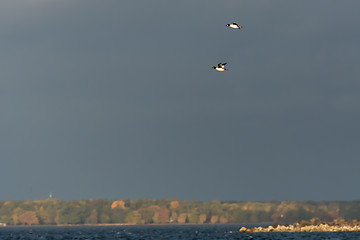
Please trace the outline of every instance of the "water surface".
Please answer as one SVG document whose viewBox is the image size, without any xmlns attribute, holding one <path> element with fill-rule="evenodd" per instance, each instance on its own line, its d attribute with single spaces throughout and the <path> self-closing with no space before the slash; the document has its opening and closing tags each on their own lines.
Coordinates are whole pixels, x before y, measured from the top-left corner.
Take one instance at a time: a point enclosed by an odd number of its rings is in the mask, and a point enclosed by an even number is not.
<svg viewBox="0 0 360 240">
<path fill-rule="evenodd" d="M 75 239 L 79 240 L 92 239 L 106 239 L 143 240 L 178 239 L 201 240 L 216 239 L 233 240 L 237 239 L 242 240 L 256 240 L 269 239 L 273 240 L 282 239 L 308 239 L 313 240 L 317 239 L 338 240 L 346 239 L 351 240 L 360 240 L 360 232 L 317 233 L 239 233 L 238 229 L 242 226 L 238 225 L 179 225 L 159 226 L 147 225 L 145 226 L 94 226 L 50 227 L 12 227 L 0 228 L 0 239 L 21 239 L 25 240 L 40 239 L 48 240 L 59 239 Z"/>
</svg>

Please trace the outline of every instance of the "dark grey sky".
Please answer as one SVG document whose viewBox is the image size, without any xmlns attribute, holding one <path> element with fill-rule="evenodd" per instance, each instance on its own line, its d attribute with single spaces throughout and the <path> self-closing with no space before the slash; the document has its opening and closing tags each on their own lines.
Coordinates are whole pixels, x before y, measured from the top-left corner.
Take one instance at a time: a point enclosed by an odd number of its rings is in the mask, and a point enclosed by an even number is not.
<svg viewBox="0 0 360 240">
<path fill-rule="evenodd" d="M 50 191 L 59 199 L 115 198 L 172 198 L 202 200 L 359 200 L 360 164 L 360 60 L 359 1 L 312 0 L 294 1 L 217 1 L 211 0 L 155 1 L 86 1 L 6 0 L 0 2 L 0 111 L 0 200 L 38 199 L 47 197 Z M 229 71 L 220 73 L 210 68 L 221 61 L 228 62 Z M 240 31 L 226 28 L 226 23 L 237 22 L 245 27 Z"/>
</svg>

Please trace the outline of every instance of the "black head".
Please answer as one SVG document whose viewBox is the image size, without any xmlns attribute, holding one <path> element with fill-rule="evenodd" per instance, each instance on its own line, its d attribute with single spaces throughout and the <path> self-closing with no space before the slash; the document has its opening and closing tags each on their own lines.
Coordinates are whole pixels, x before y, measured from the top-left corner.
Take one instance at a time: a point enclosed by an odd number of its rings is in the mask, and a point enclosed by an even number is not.
<svg viewBox="0 0 360 240">
<path fill-rule="evenodd" d="M 225 25 L 228 26 L 230 26 L 230 24 Z"/>
<path fill-rule="evenodd" d="M 215 65 L 214 67 L 213 65 L 212 69 L 216 69 Z"/>
</svg>

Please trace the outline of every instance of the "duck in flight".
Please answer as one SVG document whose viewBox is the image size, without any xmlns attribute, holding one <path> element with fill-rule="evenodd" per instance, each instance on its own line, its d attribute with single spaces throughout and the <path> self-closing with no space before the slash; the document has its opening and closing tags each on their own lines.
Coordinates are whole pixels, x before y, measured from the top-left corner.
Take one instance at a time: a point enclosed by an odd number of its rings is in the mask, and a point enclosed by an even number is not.
<svg viewBox="0 0 360 240">
<path fill-rule="evenodd" d="M 225 25 L 231 28 L 237 29 L 241 29 L 242 27 L 243 26 L 239 26 L 239 25 L 235 23 L 233 23 Z"/>
<path fill-rule="evenodd" d="M 221 63 L 221 62 L 216 66 L 218 67 L 214 66 L 212 68 L 218 71 L 224 71 L 229 70 L 224 67 L 227 63 Z"/>
</svg>

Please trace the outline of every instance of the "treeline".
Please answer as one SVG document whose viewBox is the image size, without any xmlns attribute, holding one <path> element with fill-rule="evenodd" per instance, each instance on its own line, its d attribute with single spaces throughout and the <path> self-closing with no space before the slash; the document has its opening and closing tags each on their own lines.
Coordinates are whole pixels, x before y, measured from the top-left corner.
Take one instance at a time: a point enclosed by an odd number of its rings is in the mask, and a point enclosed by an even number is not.
<svg viewBox="0 0 360 240">
<path fill-rule="evenodd" d="M 301 202 L 287 201 L 279 202 L 275 201 L 271 202 L 228 202 L 212 201 L 208 202 L 186 201 L 182 201 L 175 199 L 171 199 L 153 200 L 149 199 L 129 200 L 130 199 L 112 201 L 104 199 L 92 200 L 66 201 L 55 199 L 45 199 L 36 201 L 8 201 L 0 202 L 0 223 L 4 223 L 8 225 L 52 225 L 75 224 L 188 224 L 202 224 L 206 223 L 213 224 L 237 223 L 241 224 L 278 223 L 287 223 L 291 224 L 300 220 L 309 220 L 316 217 L 322 221 L 332 221 L 336 219 L 355 219 L 360 218 L 360 201 L 338 202 Z"/>
</svg>

